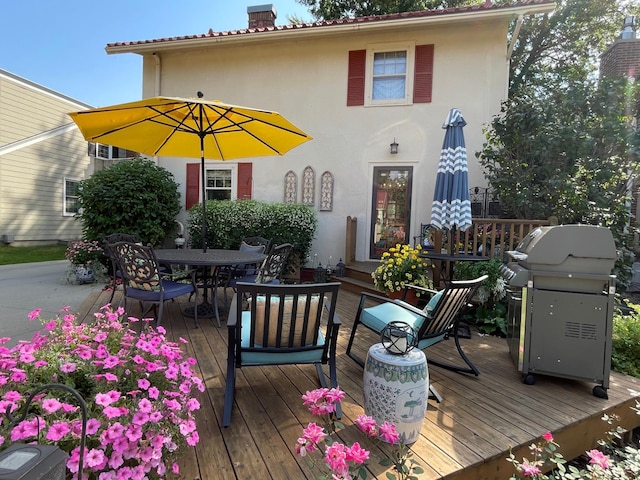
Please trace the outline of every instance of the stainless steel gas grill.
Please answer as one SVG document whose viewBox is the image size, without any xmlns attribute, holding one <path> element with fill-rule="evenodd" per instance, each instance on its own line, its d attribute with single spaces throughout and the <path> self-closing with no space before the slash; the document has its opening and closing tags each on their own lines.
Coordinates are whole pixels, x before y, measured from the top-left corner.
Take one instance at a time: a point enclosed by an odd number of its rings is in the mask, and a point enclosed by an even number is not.
<svg viewBox="0 0 640 480">
<path fill-rule="evenodd" d="M 519 243 L 516 250 L 507 252 L 510 261 L 502 267 L 502 274 L 507 284 L 508 296 L 508 311 L 507 334 L 511 355 L 526 384 L 534 384 L 536 373 L 599 383 L 593 389 L 594 396 L 607 399 L 611 358 L 611 342 L 615 287 L 615 278 L 611 273 L 618 254 L 609 228 L 588 225 L 562 225 L 535 228 Z"/>
</svg>

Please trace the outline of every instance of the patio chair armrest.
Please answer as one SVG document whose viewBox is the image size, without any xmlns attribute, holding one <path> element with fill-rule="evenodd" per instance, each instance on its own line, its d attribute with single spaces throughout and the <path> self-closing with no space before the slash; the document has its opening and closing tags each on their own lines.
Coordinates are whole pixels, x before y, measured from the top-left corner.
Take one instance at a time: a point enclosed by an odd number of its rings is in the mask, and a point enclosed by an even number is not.
<svg viewBox="0 0 640 480">
<path fill-rule="evenodd" d="M 371 299 L 376 301 L 380 303 L 382 303 L 390 301 L 390 298 L 382 295 L 380 294 L 375 294 L 367 292 L 361 292 L 361 302 L 362 302 L 366 299 Z"/>
<path fill-rule="evenodd" d="M 237 324 L 237 309 L 238 295 L 234 294 L 231 304 L 228 316 L 227 323 L 227 327 L 233 327 L 235 328 Z"/>
<path fill-rule="evenodd" d="M 341 325 L 341 321 L 337 313 L 338 312 L 334 312 L 333 319 L 333 324 L 339 326 Z M 331 302 L 327 300 L 324 305 L 324 308 L 328 311 L 330 311 Z"/>
</svg>

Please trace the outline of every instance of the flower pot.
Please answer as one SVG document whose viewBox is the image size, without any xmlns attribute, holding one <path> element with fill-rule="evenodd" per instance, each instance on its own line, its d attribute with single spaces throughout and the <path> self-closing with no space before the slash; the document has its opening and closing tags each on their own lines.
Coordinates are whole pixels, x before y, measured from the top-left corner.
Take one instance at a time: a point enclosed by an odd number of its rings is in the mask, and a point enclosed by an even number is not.
<svg viewBox="0 0 640 480">
<path fill-rule="evenodd" d="M 76 281 L 79 283 L 91 283 L 95 281 L 94 271 L 92 266 L 88 265 L 75 265 L 75 269 Z"/>
<path fill-rule="evenodd" d="M 418 302 L 418 298 L 414 289 L 408 289 L 406 297 L 404 300 L 405 302 L 410 304 L 416 306 Z M 386 296 L 394 300 L 398 299 L 402 299 L 403 290 L 399 291 L 392 291 L 386 292 Z"/>
</svg>

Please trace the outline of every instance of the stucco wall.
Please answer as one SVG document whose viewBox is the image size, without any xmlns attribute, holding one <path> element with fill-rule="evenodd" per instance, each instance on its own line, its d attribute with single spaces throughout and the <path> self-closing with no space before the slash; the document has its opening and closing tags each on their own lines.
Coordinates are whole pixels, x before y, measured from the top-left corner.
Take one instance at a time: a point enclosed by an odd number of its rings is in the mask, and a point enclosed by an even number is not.
<svg viewBox="0 0 640 480">
<path fill-rule="evenodd" d="M 414 175 L 410 238 L 417 233 L 421 222 L 428 224 L 437 163 L 444 135 L 442 123 L 451 107 L 460 108 L 468 124 L 465 131 L 469 160 L 470 186 L 485 184 L 474 152 L 481 148 L 483 138 L 482 129 L 499 111 L 501 101 L 506 97 L 508 68 L 506 56 L 507 24 L 503 21 L 490 23 L 466 23 L 374 33 L 351 31 L 346 34 L 283 42 L 234 45 L 222 44 L 186 52 L 159 52 L 159 63 L 150 54 L 144 58 L 143 95 L 195 96 L 201 90 L 205 98 L 278 111 L 315 138 L 283 156 L 253 159 L 254 199 L 274 202 L 283 200 L 284 175 L 290 169 L 296 173 L 300 182 L 304 168 L 309 164 L 316 172 L 316 198 L 318 197 L 320 175 L 327 170 L 334 174 L 334 199 L 332 212 L 318 212 L 319 228 L 313 250 L 324 265 L 330 254 L 335 261 L 344 255 L 345 220 L 348 215 L 358 217 L 357 260 L 369 259 L 369 229 L 373 166 L 384 165 L 414 166 Z M 383 107 L 346 107 L 347 63 L 349 50 L 365 49 L 372 44 L 399 41 L 435 45 L 433 101 L 429 103 Z M 159 164 L 173 172 L 177 181 L 184 186 L 185 160 L 158 158 Z M 395 138 L 399 145 L 399 154 L 389 154 L 389 145 Z M 156 81 L 157 62 L 160 69 L 158 92 Z"/>
</svg>

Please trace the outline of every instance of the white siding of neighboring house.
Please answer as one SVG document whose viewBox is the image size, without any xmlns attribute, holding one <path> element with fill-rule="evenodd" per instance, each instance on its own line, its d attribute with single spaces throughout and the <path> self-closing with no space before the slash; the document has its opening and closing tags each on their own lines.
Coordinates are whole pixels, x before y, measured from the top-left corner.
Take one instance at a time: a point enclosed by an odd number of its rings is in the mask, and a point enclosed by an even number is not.
<svg viewBox="0 0 640 480">
<path fill-rule="evenodd" d="M 81 180 L 90 176 L 90 158 L 87 154 L 87 143 L 75 126 L 67 130 L 60 128 L 73 123 L 67 112 L 88 108 L 86 104 L 78 102 L 7 72 L 0 71 L 0 235 L 9 234 L 14 236 L 16 245 L 47 243 L 81 238 L 82 233 L 80 221 L 71 216 L 63 216 L 64 177 Z"/>
<path fill-rule="evenodd" d="M 483 147 L 483 129 L 500 110 L 500 104 L 507 96 L 508 61 L 507 56 L 507 20 L 503 19 L 478 22 L 440 23 L 382 31 L 348 29 L 346 33 L 313 37 L 302 35 L 280 35 L 281 41 L 263 41 L 269 34 L 255 34 L 256 42 L 230 43 L 221 42 L 181 51 L 163 50 L 163 44 L 154 45 L 158 59 L 146 53 L 143 65 L 143 97 L 158 95 L 195 97 L 198 90 L 208 99 L 278 111 L 315 138 L 283 156 L 241 160 L 253 162 L 253 198 L 271 202 L 283 201 L 284 175 L 291 169 L 298 175 L 298 200 L 302 189 L 301 181 L 304 168 L 309 165 L 315 170 L 317 200 L 321 173 L 328 170 L 334 175 L 334 199 L 332 212 L 318 211 L 319 224 L 313 250 L 323 264 L 332 255 L 334 264 L 344 253 L 346 216 L 358 217 L 357 260 L 369 260 L 369 230 L 373 166 L 414 166 L 410 239 L 418 233 L 420 223 L 429 223 L 436 168 L 444 135 L 442 124 L 451 107 L 460 108 L 468 124 L 465 129 L 470 175 L 469 186 L 484 185 L 483 175 L 474 154 Z M 435 45 L 433 102 L 401 106 L 346 107 L 348 54 L 350 50 L 365 49 L 373 43 L 406 42 Z M 185 164 L 194 160 L 159 158 L 157 162 L 174 174 L 184 194 Z M 391 156 L 388 145 L 395 139 L 399 144 L 399 153 Z M 183 212 L 179 218 L 185 223 L 187 217 Z"/>
</svg>

